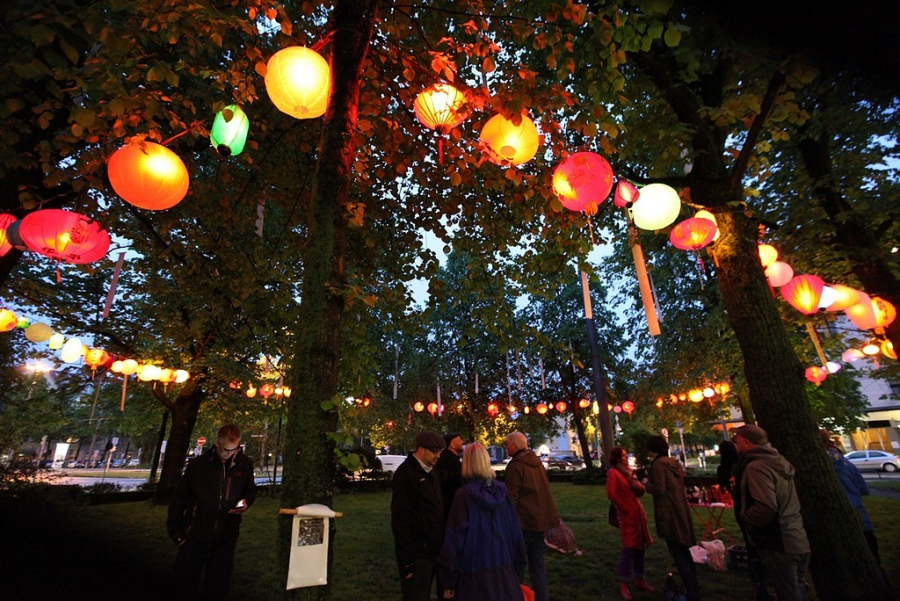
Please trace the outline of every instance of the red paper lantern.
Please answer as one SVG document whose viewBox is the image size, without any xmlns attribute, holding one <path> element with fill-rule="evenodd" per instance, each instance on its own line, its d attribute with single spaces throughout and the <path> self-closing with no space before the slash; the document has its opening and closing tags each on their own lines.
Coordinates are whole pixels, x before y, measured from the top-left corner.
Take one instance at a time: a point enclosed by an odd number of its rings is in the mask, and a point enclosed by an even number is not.
<svg viewBox="0 0 900 601">
<path fill-rule="evenodd" d="M 781 287 L 780 292 L 783 298 L 793 307 L 805 315 L 813 315 L 818 311 L 820 298 L 825 284 L 823 280 L 817 276 L 813 275 L 800 275 L 794 277 L 786 284 Z"/>
<path fill-rule="evenodd" d="M 325 113 L 330 96 L 331 74 L 328 62 L 314 50 L 304 47 L 292 46 L 278 51 L 269 59 L 264 79 L 266 89 L 273 104 L 281 111 L 298 119 L 306 119 L 317 118 Z"/>
<path fill-rule="evenodd" d="M 164 210 L 176 205 L 185 197 L 189 186 L 189 174 L 182 160 L 173 152 L 164 146 L 148 141 L 130 144 L 119 149 L 110 157 L 108 167 L 108 177 L 115 192 L 125 201 L 140 208 L 151 210 Z"/>
<path fill-rule="evenodd" d="M 6 231 L 7 227 L 16 221 L 16 217 L 8 213 L 0 214 L 0 258 L 6 254 L 12 249 L 12 245 L 8 242 Z"/>
<path fill-rule="evenodd" d="M 620 179 L 617 184 L 614 196 L 614 206 L 621 208 L 626 208 L 635 203 L 638 199 L 640 194 L 637 188 L 630 182 L 624 179 Z"/>
<path fill-rule="evenodd" d="M 634 403 L 630 401 L 625 401 L 622 405 L 622 410 L 629 414 L 629 415 L 634 411 L 635 407 Z"/>
<path fill-rule="evenodd" d="M 265 399 L 269 398 L 273 394 L 274 390 L 274 385 L 267 383 L 262 385 L 259 389 L 259 394 Z"/>
<path fill-rule="evenodd" d="M 561 413 L 565 412 L 565 411 L 567 407 L 567 403 L 564 401 L 560 401 L 556 403 L 555 407 L 557 411 Z"/>
<path fill-rule="evenodd" d="M 607 198 L 613 186 L 613 171 L 606 159 L 593 152 L 577 152 L 566 157 L 555 169 L 552 178 L 552 186 L 562 205 L 569 210 L 577 212 L 586 210 L 590 213 L 596 212 L 597 206 Z"/>
<path fill-rule="evenodd" d="M 809 381 L 816 384 L 818 386 L 826 379 L 828 375 L 828 371 L 822 367 L 814 366 L 810 366 L 805 371 L 805 378 Z"/>
<path fill-rule="evenodd" d="M 499 407 L 497 403 L 492 402 L 488 404 L 487 409 L 488 414 L 492 417 L 496 417 L 499 413 Z"/>
<path fill-rule="evenodd" d="M 685 220 L 674 226 L 670 233 L 670 241 L 678 249 L 696 251 L 711 243 L 716 233 L 717 226 L 714 222 L 707 219 L 694 217 Z"/>
<path fill-rule="evenodd" d="M 438 407 L 437 403 L 433 402 L 432 402 L 427 405 L 427 409 L 429 413 L 433 415 L 437 413 L 438 409 Z"/>
<path fill-rule="evenodd" d="M 82 264 L 97 261 L 105 256 L 110 246 L 110 235 L 94 220 L 74 212 L 57 209 L 46 209 L 31 213 L 21 220 L 18 234 L 28 248 L 50 258 L 70 263 Z"/>
</svg>

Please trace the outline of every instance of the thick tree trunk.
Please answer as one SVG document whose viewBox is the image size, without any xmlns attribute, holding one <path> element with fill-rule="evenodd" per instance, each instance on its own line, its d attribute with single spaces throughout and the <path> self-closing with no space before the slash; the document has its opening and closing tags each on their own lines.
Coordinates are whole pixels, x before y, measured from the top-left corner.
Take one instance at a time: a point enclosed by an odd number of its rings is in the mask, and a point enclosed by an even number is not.
<svg viewBox="0 0 900 601">
<path fill-rule="evenodd" d="M 296 392 L 289 407 L 282 495 L 282 506 L 290 507 L 316 502 L 332 507 L 336 444 L 330 435 L 337 429 L 337 413 L 329 407 L 335 401 L 340 356 L 340 337 L 344 304 L 347 208 L 357 147 L 356 132 L 362 70 L 373 27 L 376 3 L 372 0 L 339 0 L 332 16 L 331 94 L 319 147 L 319 160 L 310 199 L 307 248 L 304 256 L 305 276 L 291 371 L 293 388 Z M 279 543 L 282 583 L 286 580 L 291 544 L 291 518 L 281 517 Z M 322 586 L 288 591 L 285 598 L 324 599 L 330 598 L 330 587 Z"/>
<path fill-rule="evenodd" d="M 185 461 L 200 407 L 205 397 L 205 392 L 196 378 L 192 378 L 185 383 L 169 410 L 172 416 L 170 433 L 166 447 L 162 470 L 154 500 L 155 504 L 167 505 L 171 500 L 184 469 Z"/>
<path fill-rule="evenodd" d="M 865 221 L 865 217 L 859 214 L 848 204 L 837 186 L 831 181 L 832 169 L 828 129 L 815 138 L 808 136 L 800 141 L 799 146 L 805 169 L 814 183 L 814 192 L 819 204 L 825 212 L 835 231 L 835 242 L 844 252 L 850 261 L 854 275 L 858 278 L 867 294 L 885 299 L 896 307 L 900 307 L 900 280 L 891 269 L 887 260 L 890 249 L 876 241 Z M 892 343 L 895 349 L 900 350 L 900 320 L 896 320 L 886 328 L 886 336 Z"/>
<path fill-rule="evenodd" d="M 805 528 L 812 548 L 812 572 L 818 597 L 823 600 L 863 600 L 891 598 L 889 586 L 867 548 L 860 523 L 826 458 L 807 400 L 802 367 L 791 345 L 766 282 L 756 248 L 756 224 L 741 213 L 717 213 L 721 235 L 713 250 L 721 290 L 731 323 L 741 348 L 751 401 L 760 426 L 766 429 L 775 447 L 797 468 L 796 481 Z"/>
</svg>

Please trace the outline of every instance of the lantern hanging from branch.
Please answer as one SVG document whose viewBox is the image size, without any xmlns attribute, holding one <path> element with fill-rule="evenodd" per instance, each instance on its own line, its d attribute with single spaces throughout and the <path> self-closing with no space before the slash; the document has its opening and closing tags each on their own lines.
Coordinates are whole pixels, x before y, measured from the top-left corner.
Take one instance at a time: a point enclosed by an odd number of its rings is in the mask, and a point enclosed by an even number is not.
<svg viewBox="0 0 900 601">
<path fill-rule="evenodd" d="M 871 300 L 876 319 L 875 322 L 875 329 L 881 331 L 895 321 L 897 314 L 896 308 L 889 302 L 879 297 L 873 297 Z"/>
<path fill-rule="evenodd" d="M 877 316 L 871 299 L 865 292 L 859 292 L 860 298 L 859 302 L 845 309 L 845 313 L 854 325 L 863 330 L 875 329 L 877 322 Z"/>
<path fill-rule="evenodd" d="M 827 378 L 828 374 L 827 369 L 817 366 L 810 366 L 805 371 L 805 378 L 818 386 Z"/>
<path fill-rule="evenodd" d="M 108 177 L 115 192 L 125 201 L 139 208 L 150 210 L 163 210 L 171 208 L 182 201 L 189 189 L 189 175 L 186 167 L 178 155 L 162 145 L 148 141 L 126 145 L 119 149 L 110 157 L 108 165 Z"/>
<path fill-rule="evenodd" d="M 805 315 L 814 315 L 818 310 L 822 290 L 825 284 L 823 280 L 817 276 L 813 275 L 801 275 L 793 277 L 788 283 L 781 287 L 780 292 L 783 298 L 793 307 Z"/>
<path fill-rule="evenodd" d="M 865 353 L 857 349 L 848 349 L 844 351 L 841 357 L 841 360 L 847 363 L 851 363 L 861 359 L 865 358 Z"/>
<path fill-rule="evenodd" d="M 819 302 L 819 308 L 824 309 L 834 303 L 838 299 L 838 294 L 831 285 L 824 285 L 822 292 Z"/>
<path fill-rule="evenodd" d="M 23 220 L 19 228 L 19 235 L 28 248 L 33 251 L 55 260 L 78 264 L 93 262 L 105 257 L 110 245 L 110 235 L 95 221 L 80 214 L 59 209 L 45 209 L 28 214 Z"/>
<path fill-rule="evenodd" d="M 778 288 L 790 282 L 794 275 L 793 269 L 789 264 L 779 261 L 775 261 L 765 269 L 765 274 L 769 283 L 772 288 Z"/>
<path fill-rule="evenodd" d="M 677 248 L 693 252 L 697 258 L 701 285 L 703 288 L 703 275 L 706 270 L 699 250 L 712 242 L 717 231 L 717 225 L 709 219 L 695 217 L 684 220 L 670 230 L 670 241 Z"/>
<path fill-rule="evenodd" d="M 713 234 L 712 242 L 716 242 L 720 236 L 720 232 L 717 225 L 717 220 L 714 214 L 708 211 L 704 210 L 700 210 L 694 214 L 694 218 L 702 219 L 706 219 L 712 222 L 716 226 L 714 236 Z"/>
<path fill-rule="evenodd" d="M 482 129 L 480 139 L 487 150 L 489 159 L 496 164 L 502 164 L 506 162 L 517 165 L 527 162 L 536 155 L 540 142 L 540 137 L 533 121 L 526 115 L 521 115 L 518 123 L 512 120 L 506 119 L 503 115 L 499 114 L 491 118 Z"/>
<path fill-rule="evenodd" d="M 578 406 L 583 409 L 591 406 L 591 403 L 589 399 L 584 398 L 579 401 Z"/>
<path fill-rule="evenodd" d="M 425 407 L 425 405 L 421 402 L 416 402 L 413 406 L 414 411 L 419 412 L 420 412 L 424 411 Z"/>
<path fill-rule="evenodd" d="M 84 355 L 84 360 L 85 364 L 91 367 L 92 373 L 91 378 L 92 380 L 97 369 L 108 361 L 110 357 L 108 352 L 102 349 L 94 348 L 86 351 Z"/>
<path fill-rule="evenodd" d="M 323 57 L 310 48 L 294 46 L 277 51 L 268 61 L 264 80 L 266 89 L 273 104 L 281 111 L 298 119 L 310 119 L 320 117 L 325 113 L 330 96 L 331 76 L 330 67 Z"/>
<path fill-rule="evenodd" d="M 274 387 L 271 383 L 267 383 L 262 385 L 259 389 L 259 393 L 264 399 L 268 399 L 274 392 Z"/>
<path fill-rule="evenodd" d="M 860 292 L 853 288 L 839 284 L 833 284 L 831 287 L 837 295 L 836 299 L 824 309 L 830 312 L 844 310 L 860 302 L 861 298 Z"/>
<path fill-rule="evenodd" d="M 825 367 L 829 374 L 833 374 L 839 372 L 843 367 L 838 363 L 829 361 L 825 363 Z"/>
<path fill-rule="evenodd" d="M 773 246 L 766 244 L 758 244 L 758 251 L 761 263 L 763 268 L 767 268 L 778 260 L 779 253 Z"/>
<path fill-rule="evenodd" d="M 539 403 L 536 407 L 536 410 L 538 414 L 543 415 L 547 413 L 548 412 L 548 408 L 547 404 L 543 403 Z"/>
<path fill-rule="evenodd" d="M 254 398 L 257 394 L 257 389 L 251 384 L 249 384 L 246 393 L 247 398 Z"/>
<path fill-rule="evenodd" d="M 210 131 L 210 140 L 217 153 L 221 156 L 226 157 L 239 155 L 245 147 L 250 125 L 248 117 L 238 105 L 234 104 L 226 107 L 217 113 Z"/>
<path fill-rule="evenodd" d="M 702 389 L 693 389 L 688 392 L 688 399 L 692 402 L 697 403 L 703 401 L 705 397 L 704 397 Z"/>
<path fill-rule="evenodd" d="M 561 413 L 565 412 L 565 411 L 567 407 L 567 403 L 564 401 L 561 401 L 557 402 L 555 407 L 558 412 Z"/>
<path fill-rule="evenodd" d="M 641 229 L 654 231 L 666 228 L 676 220 L 680 212 L 681 202 L 677 192 L 669 186 L 661 183 L 654 183 L 640 188 L 640 195 L 631 208 L 632 217 L 636 226 Z"/>
<path fill-rule="evenodd" d="M 48 341 L 53 334 L 52 329 L 49 325 L 39 322 L 30 325 L 26 328 L 24 334 L 27 340 L 37 343 Z"/>
<path fill-rule="evenodd" d="M 14 312 L 8 309 L 0 309 L 0 332 L 8 332 L 14 330 L 18 321 L 18 318 Z"/>
<path fill-rule="evenodd" d="M 63 345 L 60 356 L 61 360 L 66 363 L 74 363 L 80 359 L 84 355 L 85 347 L 79 338 L 71 338 Z"/>
<path fill-rule="evenodd" d="M 180 384 L 186 382 L 190 377 L 189 371 L 184 370 L 175 370 L 175 383 Z M 285 396 L 290 396 L 288 388 Z"/>
<path fill-rule="evenodd" d="M 629 416 L 634 411 L 635 407 L 634 403 L 630 401 L 625 401 L 622 405 L 622 410 L 626 412 Z"/>
<path fill-rule="evenodd" d="M 418 120 L 427 128 L 435 130 L 438 135 L 439 163 L 442 164 L 443 154 L 443 137 L 460 124 L 468 117 L 469 111 L 465 95 L 452 85 L 444 83 L 438 83 L 429 87 L 419 94 L 414 102 L 414 111 Z"/>
<path fill-rule="evenodd" d="M 625 179 L 619 179 L 615 189 L 614 200 L 614 206 L 621 208 L 630 208 L 638 199 L 640 194 L 637 188 L 632 183 Z"/>
<path fill-rule="evenodd" d="M 561 203 L 566 209 L 577 212 L 584 211 L 590 214 L 596 213 L 598 205 L 608 197 L 613 185 L 613 171 L 607 160 L 598 154 L 591 152 L 577 152 L 568 156 L 555 168 L 552 178 L 552 186 Z"/>
<path fill-rule="evenodd" d="M 61 349 L 65 342 L 65 336 L 60 333 L 53 333 L 48 340 L 48 346 L 50 350 L 57 350 Z"/>
<path fill-rule="evenodd" d="M 487 406 L 487 412 L 490 417 L 496 417 L 499 413 L 499 408 L 498 404 L 494 402 L 490 402 Z"/>
<path fill-rule="evenodd" d="M 430 402 L 427 406 L 427 410 L 431 415 L 435 415 L 437 413 L 438 409 L 438 404 L 435 402 Z"/>
<path fill-rule="evenodd" d="M 6 231 L 8 226 L 16 221 L 16 217 L 8 213 L 2 213 L 0 216 L 0 257 L 5 256 L 13 248 L 8 239 Z"/>
<path fill-rule="evenodd" d="M 864 345 L 861 350 L 862 350 L 863 354 L 869 356 L 873 356 L 877 355 L 880 351 L 880 346 L 872 341 L 870 341 Z"/>
<path fill-rule="evenodd" d="M 897 360 L 898 356 L 894 349 L 893 344 L 890 340 L 884 339 L 881 344 L 881 351 L 883 355 L 889 358 Z"/>
</svg>

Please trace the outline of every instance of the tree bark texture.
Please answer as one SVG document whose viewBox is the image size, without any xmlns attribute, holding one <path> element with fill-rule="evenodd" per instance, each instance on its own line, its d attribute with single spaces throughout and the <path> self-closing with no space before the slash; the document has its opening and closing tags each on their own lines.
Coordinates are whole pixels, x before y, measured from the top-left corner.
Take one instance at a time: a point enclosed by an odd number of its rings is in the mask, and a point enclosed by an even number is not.
<svg viewBox="0 0 900 601">
<path fill-rule="evenodd" d="M 281 506 L 293 508 L 310 502 L 332 506 L 335 466 L 335 442 L 331 436 L 337 429 L 337 413 L 329 407 L 337 392 L 346 267 L 346 233 L 348 221 L 347 207 L 358 145 L 356 137 L 359 98 L 364 61 L 374 25 L 376 2 L 369 0 L 339 0 L 332 15 L 331 93 L 319 145 L 319 158 L 309 203 L 307 246 L 304 253 L 305 276 L 291 370 L 294 393 L 289 407 L 284 455 L 285 464 Z M 279 546 L 282 576 L 286 580 L 291 544 L 291 518 L 281 516 L 279 527 Z M 285 597 L 293 599 L 326 599 L 331 596 L 328 585 L 285 592 Z"/>
<path fill-rule="evenodd" d="M 173 402 L 166 405 L 171 413 L 171 425 L 162 470 L 153 503 L 166 505 L 170 503 L 183 471 L 188 449 L 191 443 L 194 426 L 196 422 L 200 407 L 206 395 L 197 377 L 193 377 L 186 382 Z"/>
</svg>

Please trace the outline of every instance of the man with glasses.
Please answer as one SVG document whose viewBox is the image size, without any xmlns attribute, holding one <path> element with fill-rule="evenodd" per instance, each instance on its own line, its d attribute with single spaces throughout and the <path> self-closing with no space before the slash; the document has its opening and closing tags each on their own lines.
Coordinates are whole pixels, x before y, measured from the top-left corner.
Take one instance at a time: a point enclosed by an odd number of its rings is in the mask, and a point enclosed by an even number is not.
<svg viewBox="0 0 900 601">
<path fill-rule="evenodd" d="M 238 426 L 230 424 L 220 428 L 215 443 L 209 451 L 189 461 L 169 507 L 167 525 L 170 536 L 179 547 L 175 567 L 176 594 L 180 598 L 224 599 L 227 594 L 234 563 L 234 554 L 243 513 L 254 503 L 256 492 L 252 461 L 243 454 L 240 446 L 241 432 Z"/>
<path fill-rule="evenodd" d="M 424 431 L 415 436 L 415 449 L 399 467 L 394 474 L 392 482 L 391 521 L 401 585 L 403 601 L 428 601 L 437 572 L 437 559 L 443 543 L 445 524 L 441 483 L 434 469 L 444 447 L 444 439 L 435 431 Z"/>
</svg>

